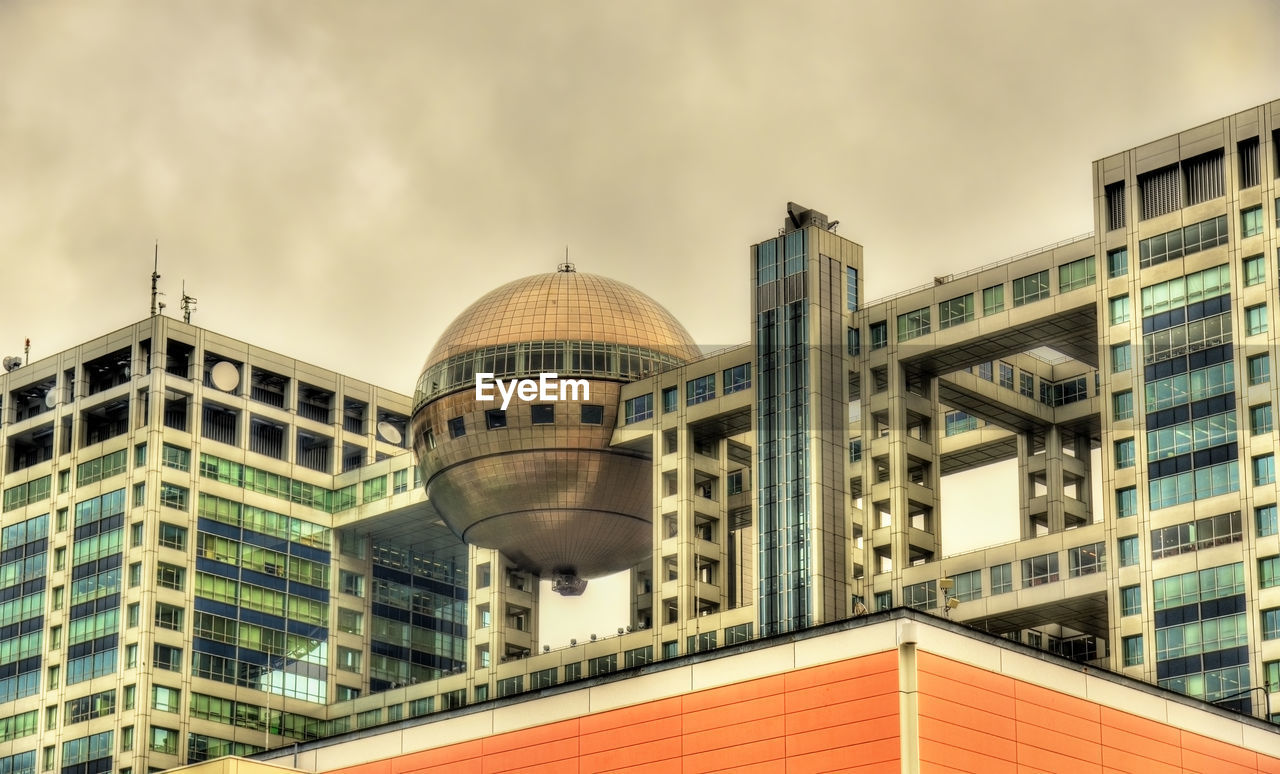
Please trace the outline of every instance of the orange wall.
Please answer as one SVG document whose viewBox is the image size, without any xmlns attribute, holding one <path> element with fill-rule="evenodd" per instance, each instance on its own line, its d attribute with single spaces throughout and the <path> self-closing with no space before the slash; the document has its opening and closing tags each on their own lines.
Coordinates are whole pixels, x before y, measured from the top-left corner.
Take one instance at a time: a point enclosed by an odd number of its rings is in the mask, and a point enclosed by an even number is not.
<svg viewBox="0 0 1280 774">
<path fill-rule="evenodd" d="M 810 772 L 839 770 L 871 774 L 899 772 L 899 738 L 897 652 L 887 652 L 703 691 L 337 770 L 330 774 L 414 774 L 440 770 L 455 774 L 510 772 L 560 774 L 569 772 L 686 773 L 731 769 L 743 772 Z"/>
<path fill-rule="evenodd" d="M 928 653 L 918 654 L 919 723 L 921 772 L 967 772 L 991 774 L 1037 771 L 1072 772 L 1130 772 L 1137 774 L 1192 771 L 1219 774 L 1280 772 L 1280 760 L 1245 749 Z"/>
</svg>

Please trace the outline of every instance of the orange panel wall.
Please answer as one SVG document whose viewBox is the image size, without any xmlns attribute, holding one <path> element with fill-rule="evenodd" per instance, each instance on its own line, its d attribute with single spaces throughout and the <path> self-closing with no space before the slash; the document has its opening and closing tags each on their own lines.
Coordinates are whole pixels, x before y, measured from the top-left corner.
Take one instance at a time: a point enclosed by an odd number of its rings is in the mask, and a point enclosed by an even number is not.
<svg viewBox="0 0 1280 774">
<path fill-rule="evenodd" d="M 900 771 L 897 652 L 888 651 L 876 654 L 530 728 L 333 771 L 331 774 L 421 774 L 438 771 L 460 774 L 603 772 L 638 774 L 677 772 L 684 774 L 731 769 L 742 772 L 813 772 L 837 770 L 876 774 Z"/>
<path fill-rule="evenodd" d="M 931 654 L 920 653 L 918 659 L 921 770 L 925 772 L 1099 772 L 1129 772 L 1137 774 L 1192 771 L 1219 774 L 1280 772 L 1280 760 L 1147 719 Z"/>
</svg>

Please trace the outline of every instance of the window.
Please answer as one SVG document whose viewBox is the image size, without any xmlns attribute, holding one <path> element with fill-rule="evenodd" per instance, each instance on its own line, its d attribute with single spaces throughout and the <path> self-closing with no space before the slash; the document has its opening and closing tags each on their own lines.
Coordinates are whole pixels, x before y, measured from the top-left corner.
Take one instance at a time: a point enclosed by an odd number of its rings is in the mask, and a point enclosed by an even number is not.
<svg viewBox="0 0 1280 774">
<path fill-rule="evenodd" d="M 1115 325 L 1130 321 L 1130 300 L 1128 295 L 1124 295 L 1109 299 L 1110 324 Z"/>
<path fill-rule="evenodd" d="M 185 472 L 190 471 L 190 450 L 165 443 L 162 447 L 162 457 L 161 462 L 163 466 Z"/>
<path fill-rule="evenodd" d="M 1267 640 L 1280 638 L 1280 608 L 1274 608 L 1262 611 L 1262 639 Z"/>
<path fill-rule="evenodd" d="M 1259 254 L 1245 258 L 1242 262 L 1243 272 L 1243 285 L 1248 286 L 1260 284 L 1265 281 L 1265 263 L 1263 254 Z"/>
<path fill-rule="evenodd" d="M 751 385 L 750 370 L 750 366 L 747 362 L 725 370 L 723 374 L 724 385 L 723 392 L 727 395 L 743 390 L 749 389 Z"/>
<path fill-rule="evenodd" d="M 136 562 L 129 565 L 128 572 L 128 584 L 131 589 L 141 584 L 142 572 L 142 565 L 140 562 Z"/>
<path fill-rule="evenodd" d="M 184 552 L 186 548 L 187 528 L 163 522 L 160 522 L 158 540 L 160 546 L 176 549 Z"/>
<path fill-rule="evenodd" d="M 1128 487 L 1126 488 L 1118 489 L 1115 494 L 1116 498 L 1116 504 L 1117 518 L 1123 518 L 1136 515 L 1137 511 L 1137 496 L 1135 487 Z"/>
<path fill-rule="evenodd" d="M 141 522 L 130 524 L 130 543 L 131 547 L 141 547 L 143 541 L 144 531 L 144 524 Z"/>
<path fill-rule="evenodd" d="M 360 635 L 363 634 L 363 613 L 359 611 L 342 608 L 338 608 L 337 627 L 339 631 Z"/>
<path fill-rule="evenodd" d="M 986 288 L 982 291 L 983 303 L 983 312 L 984 316 L 993 314 L 1004 310 L 1004 285 L 997 285 Z"/>
<path fill-rule="evenodd" d="M 858 270 L 854 267 L 846 267 L 846 290 L 847 308 L 851 311 L 856 311 L 858 307 Z"/>
<path fill-rule="evenodd" d="M 1131 345 L 1127 341 L 1126 343 L 1111 346 L 1111 365 L 1113 373 L 1119 373 L 1127 371 L 1132 367 Z"/>
<path fill-rule="evenodd" d="M 185 573 L 185 568 L 161 562 L 157 566 L 157 585 L 161 587 L 180 591 L 184 589 Z"/>
<path fill-rule="evenodd" d="M 160 489 L 160 501 L 162 505 L 175 509 L 184 510 L 188 509 L 189 489 L 165 482 L 161 482 Z"/>
<path fill-rule="evenodd" d="M 1020 395 L 1034 399 L 1035 395 L 1035 382 L 1033 374 L 1019 370 L 1019 381 L 1018 390 Z"/>
<path fill-rule="evenodd" d="M 1013 591 L 1011 562 L 990 567 L 991 589 L 992 595 L 1007 593 Z"/>
<path fill-rule="evenodd" d="M 485 411 L 486 421 L 486 425 L 489 430 L 504 428 L 507 426 L 506 411 L 499 409 L 491 409 Z"/>
<path fill-rule="evenodd" d="M 1268 588 L 1280 585 L 1280 556 L 1274 556 L 1258 559 L 1258 580 L 1259 588 Z"/>
<path fill-rule="evenodd" d="M 1115 278 L 1127 275 L 1128 271 L 1128 260 L 1127 247 L 1123 247 L 1109 251 L 1107 255 L 1108 261 L 1108 274 L 1109 278 Z"/>
<path fill-rule="evenodd" d="M 152 685 L 152 708 L 157 710 L 176 713 L 181 711 L 181 690 L 158 685 Z"/>
<path fill-rule="evenodd" d="M 1255 521 L 1258 538 L 1278 534 L 1277 506 L 1273 504 L 1255 508 Z"/>
<path fill-rule="evenodd" d="M 926 307 L 903 314 L 897 316 L 897 340 L 901 342 L 930 333 L 930 309 Z"/>
<path fill-rule="evenodd" d="M 1139 634 L 1122 638 L 1123 665 L 1126 667 L 1140 665 L 1144 663 L 1143 648 L 1143 636 Z"/>
<path fill-rule="evenodd" d="M 1261 204 L 1260 205 L 1241 211 L 1241 237 L 1244 238 L 1260 234 L 1263 228 L 1262 209 Z"/>
<path fill-rule="evenodd" d="M 1272 407 L 1270 403 L 1259 406 L 1250 407 L 1250 432 L 1254 435 L 1260 435 L 1270 433 L 1273 428 Z"/>
<path fill-rule="evenodd" d="M 364 597 L 364 577 L 360 574 L 344 570 L 339 570 L 339 589 L 341 593 L 349 594 L 358 597 Z"/>
<path fill-rule="evenodd" d="M 1262 354 L 1247 358 L 1248 383 L 1250 386 L 1270 382 L 1269 354 Z"/>
<path fill-rule="evenodd" d="M 159 643 L 155 643 L 153 647 L 153 667 L 157 669 L 179 672 L 182 670 L 182 648 L 170 646 Z"/>
<path fill-rule="evenodd" d="M 626 424 L 629 424 L 653 418 L 653 396 L 651 392 L 637 397 L 626 399 L 624 407 L 625 411 L 624 415 Z"/>
<path fill-rule="evenodd" d="M 663 413 L 672 413 L 676 411 L 678 406 L 678 388 L 674 387 L 667 387 L 662 390 L 663 408 Z"/>
<path fill-rule="evenodd" d="M 715 374 L 713 373 L 686 382 L 686 393 L 687 405 L 695 405 L 713 399 L 715 395 Z"/>
<path fill-rule="evenodd" d="M 531 407 L 531 420 L 533 425 L 554 424 L 555 416 L 554 406 L 550 404 L 536 404 Z M 650 417 L 652 414 L 652 397 L 650 393 L 649 398 Z"/>
<path fill-rule="evenodd" d="M 1012 285 L 1012 303 L 1015 308 L 1030 303 L 1046 298 L 1050 295 L 1049 284 L 1049 272 L 1047 269 L 1040 272 L 1013 280 Z"/>
<path fill-rule="evenodd" d="M 583 404 L 580 409 L 580 422 L 584 425 L 604 425 L 604 407 L 601 405 Z"/>
<path fill-rule="evenodd" d="M 1137 536 L 1128 536 L 1117 539 L 1118 548 L 1120 567 L 1135 566 L 1139 563 L 1139 545 Z"/>
<path fill-rule="evenodd" d="M 393 494 L 399 494 L 408 491 L 408 470 L 399 470 L 393 472 Z"/>
<path fill-rule="evenodd" d="M 1140 267 L 1146 268 L 1225 244 L 1228 240 L 1227 225 L 1227 217 L 1223 215 L 1139 241 Z"/>
<path fill-rule="evenodd" d="M 888 342 L 887 337 L 887 321 L 872 322 L 869 327 L 869 332 L 871 349 L 875 350 L 886 347 Z"/>
<path fill-rule="evenodd" d="M 1245 312 L 1247 335 L 1253 335 L 1266 332 L 1268 328 L 1267 319 L 1267 310 L 1266 303 L 1246 308 Z"/>
<path fill-rule="evenodd" d="M 1014 370 L 1012 365 L 1001 360 L 998 364 L 998 383 L 1000 387 L 1011 390 L 1015 388 L 1013 378 Z"/>
<path fill-rule="evenodd" d="M 952 576 L 954 585 L 951 596 L 962 602 L 977 599 L 982 596 L 982 574 L 980 569 L 958 574 Z"/>
<path fill-rule="evenodd" d="M 182 631 L 184 608 L 164 603 L 157 602 L 155 606 L 155 623 L 157 627 L 178 631 Z"/>
<path fill-rule="evenodd" d="M 170 755 L 177 755 L 179 732 L 175 730 L 153 726 L 150 730 L 150 740 L 149 745 L 151 750 L 157 752 Z"/>
<path fill-rule="evenodd" d="M 456 438 L 465 436 L 466 432 L 464 417 L 459 416 L 451 418 L 447 421 L 447 425 L 450 438 Z"/>
<path fill-rule="evenodd" d="M 362 651 L 355 649 L 337 646 L 337 667 L 341 670 L 358 673 L 361 671 Z"/>
<path fill-rule="evenodd" d="M 893 606 L 892 591 L 886 591 L 884 592 L 877 592 L 874 596 L 873 602 L 874 602 L 875 611 L 882 611 L 891 609 Z"/>
<path fill-rule="evenodd" d="M 1113 393 L 1112 400 L 1113 420 L 1118 421 L 1132 418 L 1133 414 L 1133 398 L 1132 391 L 1124 391 Z"/>
<path fill-rule="evenodd" d="M 1059 267 L 1059 292 L 1066 292 L 1094 284 L 1096 279 L 1095 261 L 1093 255 L 1063 265 Z"/>
<path fill-rule="evenodd" d="M 1058 557 L 1057 553 L 1050 553 L 1022 560 L 1022 583 L 1024 588 L 1031 587 L 1057 581 L 1059 578 Z"/>
<path fill-rule="evenodd" d="M 1133 467 L 1135 463 L 1135 442 L 1133 438 L 1129 438 L 1114 442 L 1115 466 L 1118 469 Z"/>
<path fill-rule="evenodd" d="M 1254 482 L 1254 486 L 1259 486 L 1274 483 L 1275 479 L 1274 460 L 1274 454 L 1268 454 L 1252 458 L 1252 466 Z"/>
<path fill-rule="evenodd" d="M 945 301 L 939 303 L 939 330 L 946 329 L 970 321 L 974 319 L 974 297 L 972 293 Z"/>
<path fill-rule="evenodd" d="M 1270 693 L 1280 692 L 1280 661 L 1270 661 L 1264 663 L 1264 685 L 1267 692 Z M 1272 722 L 1276 722 L 1276 717 L 1273 713 Z"/>
<path fill-rule="evenodd" d="M 1134 585 L 1121 588 L 1122 616 L 1136 615 L 1141 614 L 1141 586 Z"/>
</svg>

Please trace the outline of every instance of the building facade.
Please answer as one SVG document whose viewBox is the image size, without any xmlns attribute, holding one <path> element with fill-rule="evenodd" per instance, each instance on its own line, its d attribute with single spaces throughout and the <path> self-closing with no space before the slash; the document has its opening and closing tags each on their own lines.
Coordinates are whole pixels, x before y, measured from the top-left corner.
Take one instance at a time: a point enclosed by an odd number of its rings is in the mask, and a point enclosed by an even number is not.
<svg viewBox="0 0 1280 774">
<path fill-rule="evenodd" d="M 537 325 L 488 331 L 494 315 L 479 315 L 451 340 L 518 352 L 496 375 L 533 372 L 532 352 L 599 378 L 607 398 L 566 411 L 493 418 L 456 398 L 469 384 L 423 382 L 411 398 L 159 315 L 0 376 L 0 463 L 4 472 L 0 578 L 0 774 L 138 772 L 291 744 L 799 631 L 891 607 L 913 607 L 1248 714 L 1271 718 L 1280 680 L 1280 538 L 1276 514 L 1273 348 L 1280 263 L 1280 103 L 1267 104 L 1093 163 L 1095 232 L 874 301 L 864 300 L 864 251 L 818 212 L 791 204 L 782 227 L 750 247 L 752 342 L 696 357 L 642 357 L 642 341 L 553 336 Z M 538 574 L 573 569 L 459 541 L 433 503 L 410 450 L 464 438 L 473 450 L 505 449 L 514 438 L 598 438 L 596 451 L 628 460 L 626 513 L 652 541 L 631 570 L 630 624 L 554 651 L 538 641 Z M 941 477 L 1002 461 L 1017 464 L 1019 541 L 950 555 Z M 595 291 L 563 297 L 587 316 L 618 315 L 619 298 Z"/>
</svg>

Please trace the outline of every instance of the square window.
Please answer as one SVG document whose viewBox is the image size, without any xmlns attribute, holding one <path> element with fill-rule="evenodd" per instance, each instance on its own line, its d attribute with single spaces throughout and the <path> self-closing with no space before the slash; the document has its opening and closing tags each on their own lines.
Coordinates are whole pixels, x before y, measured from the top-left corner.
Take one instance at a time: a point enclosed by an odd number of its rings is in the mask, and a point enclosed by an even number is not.
<svg viewBox="0 0 1280 774">
<path fill-rule="evenodd" d="M 187 528 L 180 526 L 163 522 L 160 521 L 158 541 L 160 546 L 175 549 L 183 552 L 186 548 Z"/>
<path fill-rule="evenodd" d="M 604 408 L 602 405 L 582 404 L 581 409 L 580 420 L 583 425 L 604 425 Z"/>
<path fill-rule="evenodd" d="M 1265 281 L 1265 263 L 1263 254 L 1259 254 L 1243 259 L 1242 264 L 1244 277 L 1242 282 L 1246 286 L 1250 286 L 1260 284 Z"/>
<path fill-rule="evenodd" d="M 1133 586 L 1121 587 L 1122 616 L 1136 615 L 1141 614 L 1141 586 Z"/>
<path fill-rule="evenodd" d="M 1251 434 L 1258 435 L 1270 433 L 1273 429 L 1272 408 L 1271 404 L 1256 406 L 1250 408 L 1250 428 Z"/>
<path fill-rule="evenodd" d="M 1119 373 L 1127 371 L 1132 367 L 1131 344 L 1127 342 L 1122 344 L 1114 345 L 1111 348 L 1111 364 L 1113 373 Z"/>
<path fill-rule="evenodd" d="M 1266 383 L 1270 382 L 1270 375 L 1269 354 L 1262 354 L 1247 358 L 1247 364 L 1248 382 L 1250 386 L 1254 385 Z"/>
<path fill-rule="evenodd" d="M 1122 638 L 1123 665 L 1127 667 L 1140 665 L 1144 663 L 1143 648 L 1143 639 L 1142 635 L 1135 635 Z"/>
<path fill-rule="evenodd" d="M 1112 398 L 1113 420 L 1118 421 L 1132 418 L 1133 414 L 1133 396 L 1132 391 L 1123 391 L 1121 392 L 1113 393 Z"/>
<path fill-rule="evenodd" d="M 1130 566 L 1136 566 L 1139 562 L 1139 545 L 1137 536 L 1128 536 L 1117 539 L 1118 546 L 1119 562 L 1121 567 Z"/>
<path fill-rule="evenodd" d="M 686 405 L 692 406 L 712 399 L 716 396 L 715 373 L 691 380 L 686 383 Z"/>
<path fill-rule="evenodd" d="M 1266 303 L 1245 308 L 1247 335 L 1253 335 L 1266 332 L 1268 328 L 1267 313 Z"/>
<path fill-rule="evenodd" d="M 485 411 L 487 429 L 493 430 L 507 427 L 506 411 L 499 409 L 490 409 Z"/>
<path fill-rule="evenodd" d="M 554 424 L 555 416 L 554 406 L 550 404 L 536 404 L 531 407 L 531 415 L 532 423 L 536 425 L 543 424 Z"/>
<path fill-rule="evenodd" d="M 1012 280 L 1012 303 L 1015 308 L 1030 303 L 1049 297 L 1050 293 L 1049 286 L 1049 270 L 1045 269 L 1037 273 Z"/>
<path fill-rule="evenodd" d="M 1130 318 L 1130 300 L 1128 295 L 1124 295 L 1109 299 L 1110 324 L 1115 325 L 1128 322 Z"/>
<path fill-rule="evenodd" d="M 460 416 L 449 419 L 447 423 L 450 438 L 456 438 L 466 436 L 465 419 Z"/>
</svg>

